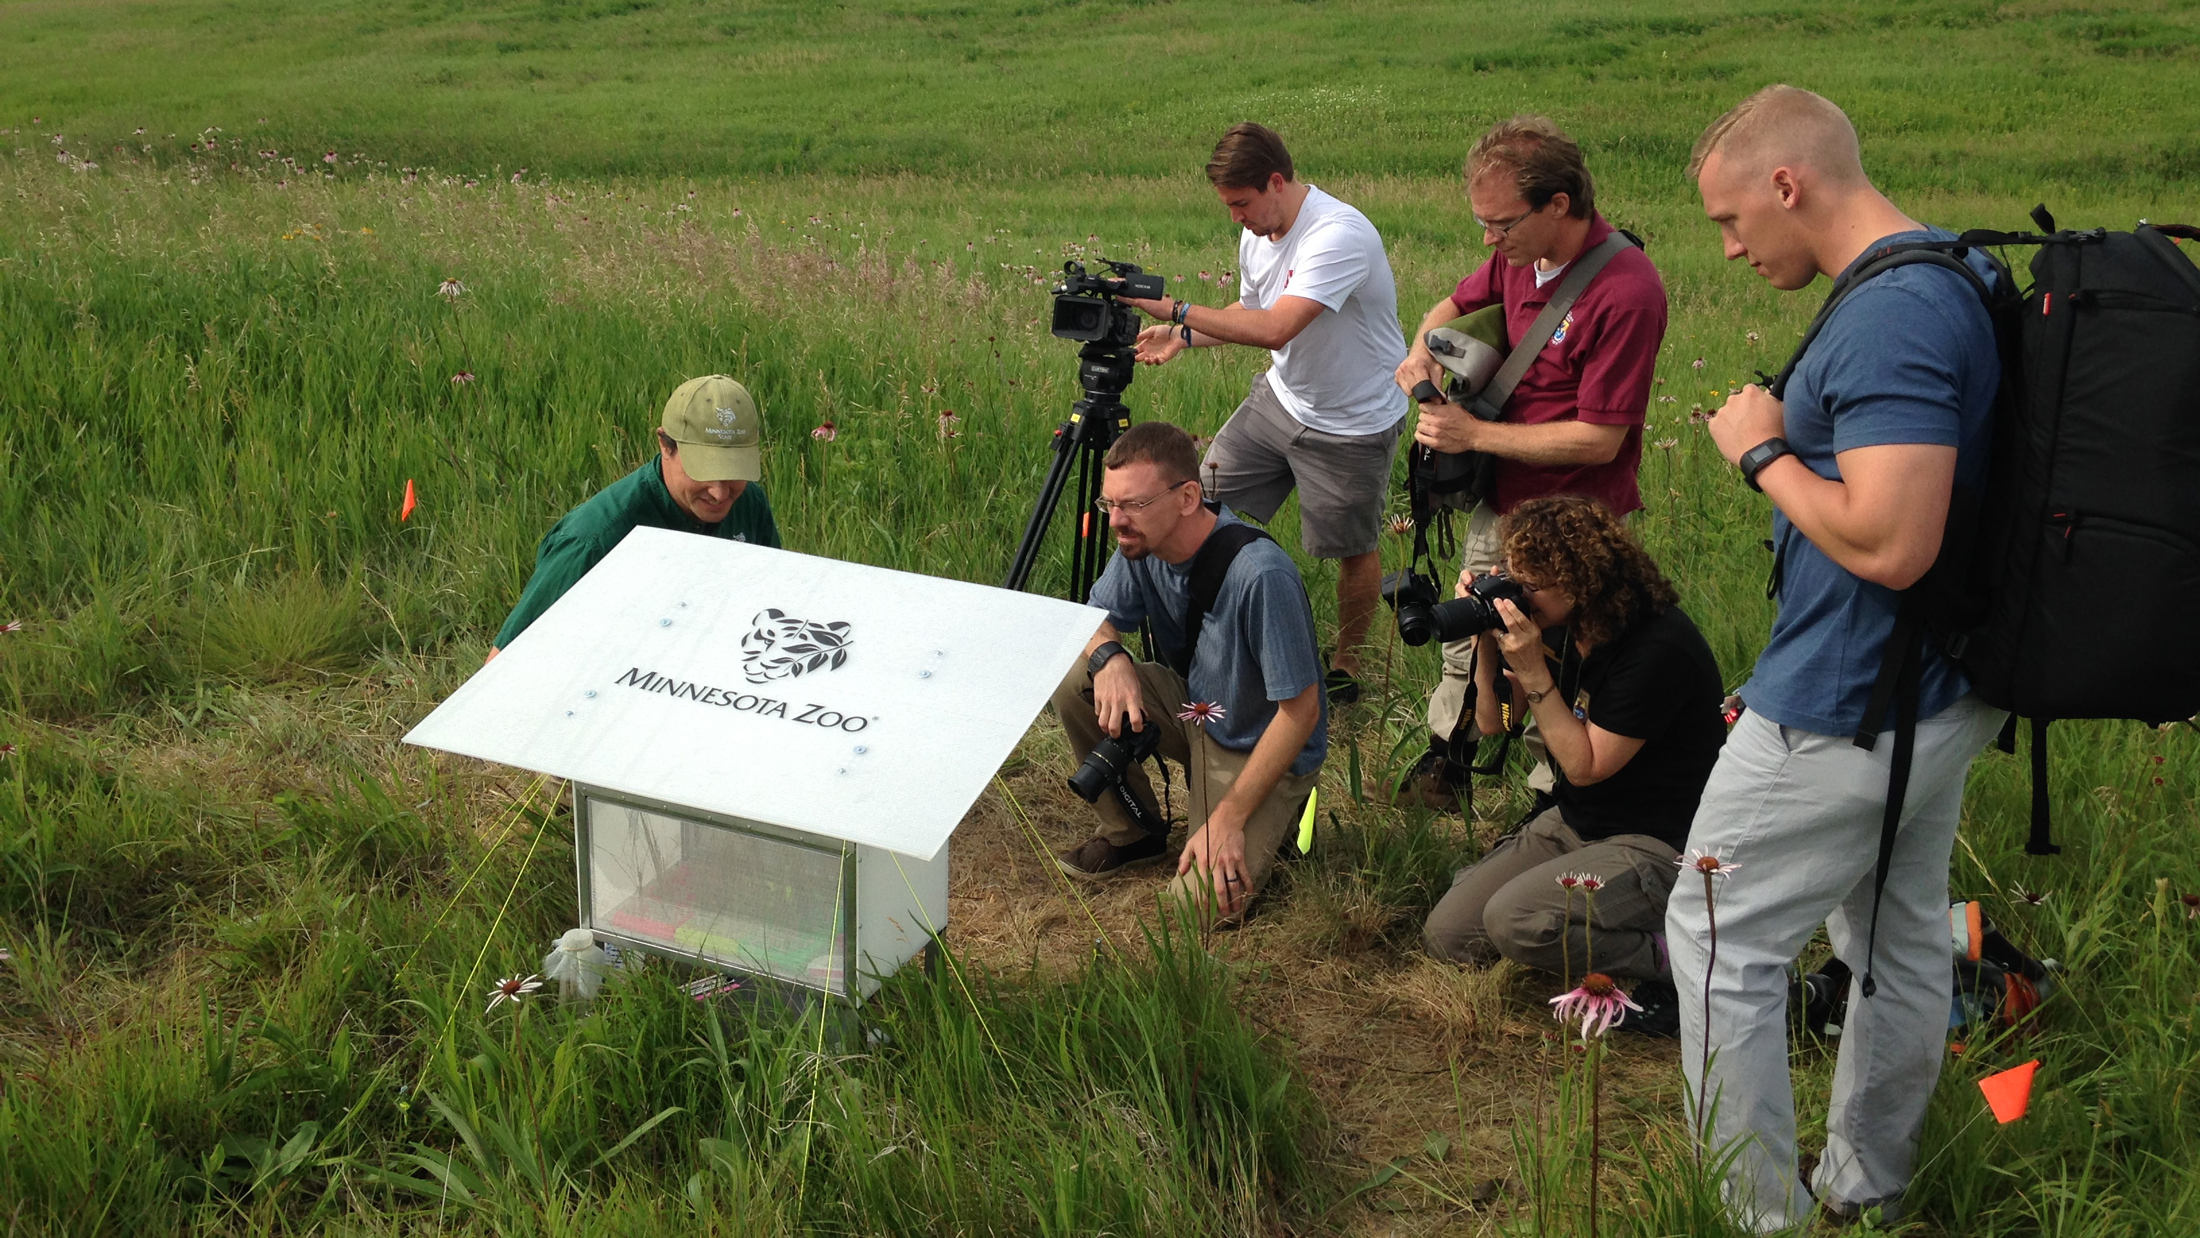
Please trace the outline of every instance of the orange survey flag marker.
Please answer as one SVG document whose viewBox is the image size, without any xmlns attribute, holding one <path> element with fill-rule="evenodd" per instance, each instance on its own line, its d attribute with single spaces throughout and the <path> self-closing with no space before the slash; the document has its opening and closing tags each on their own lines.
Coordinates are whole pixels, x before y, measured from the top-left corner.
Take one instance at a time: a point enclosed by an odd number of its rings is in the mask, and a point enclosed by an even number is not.
<svg viewBox="0 0 2200 1238">
<path fill-rule="evenodd" d="M 1979 1080 L 1979 1086 L 1998 1122 L 2006 1124 L 2022 1118 L 2027 1111 L 2034 1075 L 2039 1062 L 2035 1060 Z"/>
<path fill-rule="evenodd" d="M 408 477 L 406 483 L 399 518 L 401 522 L 406 521 L 416 508 L 417 504 L 414 481 Z"/>
</svg>

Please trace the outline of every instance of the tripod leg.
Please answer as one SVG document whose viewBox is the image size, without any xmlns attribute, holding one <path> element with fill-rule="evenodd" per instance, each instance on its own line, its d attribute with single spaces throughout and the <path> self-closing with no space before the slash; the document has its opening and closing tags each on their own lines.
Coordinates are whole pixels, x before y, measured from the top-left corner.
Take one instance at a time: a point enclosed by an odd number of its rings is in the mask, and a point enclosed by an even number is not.
<svg viewBox="0 0 2200 1238">
<path fill-rule="evenodd" d="M 1057 433 L 1055 444 L 1056 454 L 1030 516 L 1004 585 L 1007 589 L 1020 590 L 1025 587 L 1036 562 L 1055 509 L 1068 478 L 1076 448 L 1066 435 L 1069 427 L 1065 424 Z"/>
</svg>

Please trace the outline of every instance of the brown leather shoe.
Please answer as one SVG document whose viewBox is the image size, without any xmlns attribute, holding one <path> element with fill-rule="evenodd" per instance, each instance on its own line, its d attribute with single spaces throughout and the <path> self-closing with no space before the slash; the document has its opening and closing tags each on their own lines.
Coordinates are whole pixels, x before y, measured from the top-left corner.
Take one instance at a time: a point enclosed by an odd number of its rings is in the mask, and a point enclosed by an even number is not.
<svg viewBox="0 0 2200 1238">
<path fill-rule="evenodd" d="M 1440 812 L 1461 812 L 1463 779 L 1457 777 L 1458 767 L 1441 752 L 1431 748 L 1394 787 L 1384 788 L 1380 796 L 1396 807 L 1421 807 Z"/>
<path fill-rule="evenodd" d="M 1132 843 L 1118 846 L 1097 835 L 1073 849 L 1055 854 L 1056 862 L 1065 873 L 1080 880 L 1095 881 L 1102 880 L 1128 869 L 1153 864 L 1164 858 L 1167 850 L 1165 838 L 1150 835 Z"/>
</svg>

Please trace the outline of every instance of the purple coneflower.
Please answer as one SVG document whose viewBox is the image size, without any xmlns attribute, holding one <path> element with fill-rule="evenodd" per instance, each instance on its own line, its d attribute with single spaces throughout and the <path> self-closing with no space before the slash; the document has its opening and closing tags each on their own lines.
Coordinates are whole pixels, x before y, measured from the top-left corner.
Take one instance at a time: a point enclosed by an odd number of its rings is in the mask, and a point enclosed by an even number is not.
<svg viewBox="0 0 2200 1238">
<path fill-rule="evenodd" d="M 456 278 L 445 278 L 439 285 L 438 294 L 450 300 L 455 301 L 467 291 L 466 286 Z"/>
<path fill-rule="evenodd" d="M 2185 909 L 2188 920 L 2200 918 L 2200 894 L 2188 893 L 2179 896 L 2181 902 Z"/>
<path fill-rule="evenodd" d="M 1219 703 L 1195 701 L 1190 703 L 1176 716 L 1181 720 L 1203 726 L 1211 720 L 1219 720 L 1225 716 L 1226 711 Z"/>
<path fill-rule="evenodd" d="M 958 433 L 957 428 L 961 419 L 953 410 L 943 410 L 938 416 L 938 431 L 941 439 L 956 437 Z"/>
<path fill-rule="evenodd" d="M 1591 972 L 1584 977 L 1580 986 L 1550 1001 L 1555 1018 L 1563 1023 L 1569 1019 L 1580 1019 L 1581 1037 L 1585 1043 L 1591 1036 L 1600 1036 L 1623 1021 L 1627 1010 L 1641 1012 L 1641 1008 L 1607 974 Z"/>
<path fill-rule="evenodd" d="M 508 1001 L 516 1005 L 527 995 L 533 993 L 542 987 L 539 975 L 530 975 L 526 977 L 512 976 L 501 979 L 490 989 L 488 1009 L 493 1010 L 501 1003 Z"/>
<path fill-rule="evenodd" d="M 17 751 L 16 746 L 12 743 L 0 743 L 0 756 L 8 756 L 12 755 Z"/>
<path fill-rule="evenodd" d="M 816 427 L 810 432 L 812 438 L 822 442 L 833 442 L 837 436 L 837 430 L 832 420 L 826 420 Z"/>
<path fill-rule="evenodd" d="M 470 371 L 462 370 L 452 374 L 450 381 L 455 386 L 471 384 L 476 380 L 476 376 Z"/>
<path fill-rule="evenodd" d="M 2036 907 L 2044 905 L 2052 894 L 2047 891 L 2032 891 L 2020 886 L 2012 887 L 2012 894 L 2018 900 L 2027 905 Z"/>
<path fill-rule="evenodd" d="M 1411 535 L 1415 527 L 1414 518 L 1409 514 L 1402 514 L 1392 517 L 1388 523 L 1388 529 L 1393 535 L 1402 537 Z"/>
<path fill-rule="evenodd" d="M 10 621 L 4 624 L 0 624 L 0 634 L 9 634 L 19 632 L 23 630 L 23 623 L 19 620 L 15 621 Z"/>
<path fill-rule="evenodd" d="M 334 165 L 338 160 L 338 156 L 336 152 L 332 150 L 325 153 L 323 157 L 323 162 L 327 164 Z"/>
<path fill-rule="evenodd" d="M 1691 368 L 1696 371 L 1700 371 L 1704 369 L 1705 363 L 1703 358 L 1699 356 L 1691 361 Z"/>
<path fill-rule="evenodd" d="M 1726 876 L 1739 869 L 1739 864 L 1723 862 L 1714 852 L 1692 851 L 1686 855 L 1675 860 L 1677 866 L 1683 869 L 1691 869 L 1708 877 Z"/>
<path fill-rule="evenodd" d="M 1677 446 L 1679 440 L 1675 437 L 1656 440 L 1653 445 L 1659 449 L 1669 450 Z"/>
</svg>

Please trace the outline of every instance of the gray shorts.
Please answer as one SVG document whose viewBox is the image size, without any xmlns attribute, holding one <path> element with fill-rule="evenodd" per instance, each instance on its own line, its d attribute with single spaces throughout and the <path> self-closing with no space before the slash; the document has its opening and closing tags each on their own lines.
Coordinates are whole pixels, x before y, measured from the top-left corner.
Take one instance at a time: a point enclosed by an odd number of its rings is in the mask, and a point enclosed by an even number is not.
<svg viewBox="0 0 2200 1238">
<path fill-rule="evenodd" d="M 1355 437 L 1328 433 L 1302 425 L 1283 408 L 1264 373 L 1254 375 L 1247 398 L 1218 432 L 1206 452 L 1200 477 L 1210 496 L 1266 524 L 1295 487 L 1300 495 L 1302 549 L 1315 558 L 1345 558 L 1377 549 L 1395 453 L 1406 421 L 1401 395 L 1401 417 L 1390 429 Z"/>
</svg>

